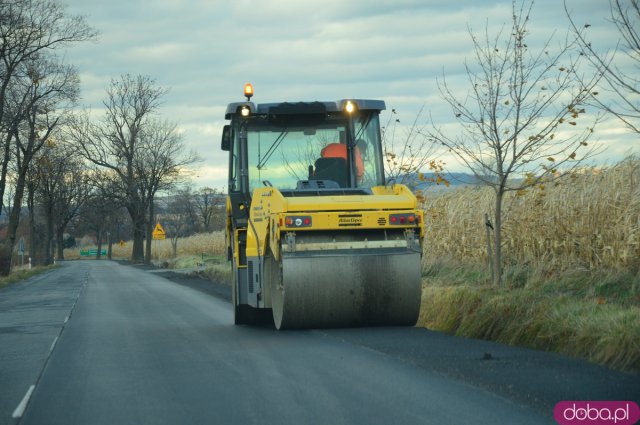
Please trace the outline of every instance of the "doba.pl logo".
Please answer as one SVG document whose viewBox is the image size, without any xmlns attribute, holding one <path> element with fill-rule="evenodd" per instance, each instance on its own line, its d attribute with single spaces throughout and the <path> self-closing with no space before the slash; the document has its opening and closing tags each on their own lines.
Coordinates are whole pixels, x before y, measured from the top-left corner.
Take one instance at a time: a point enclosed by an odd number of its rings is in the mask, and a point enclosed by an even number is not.
<svg viewBox="0 0 640 425">
<path fill-rule="evenodd" d="M 554 409 L 554 419 L 561 425 L 633 425 L 640 420 L 640 408 L 635 402 L 629 401 L 562 401 L 557 404 Z"/>
</svg>

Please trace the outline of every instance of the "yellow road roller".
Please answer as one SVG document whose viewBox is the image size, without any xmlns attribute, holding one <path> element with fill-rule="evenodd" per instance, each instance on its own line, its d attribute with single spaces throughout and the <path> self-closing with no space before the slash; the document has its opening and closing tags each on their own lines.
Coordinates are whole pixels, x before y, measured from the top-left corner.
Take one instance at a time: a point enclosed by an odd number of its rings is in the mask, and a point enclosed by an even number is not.
<svg viewBox="0 0 640 425">
<path fill-rule="evenodd" d="M 223 128 L 221 149 L 229 152 L 229 175 L 226 208 L 226 239 L 228 258 L 233 270 L 232 297 L 235 324 L 256 324 L 273 321 L 277 329 L 415 325 L 418 318 L 421 294 L 421 258 L 424 233 L 423 214 L 413 193 L 405 185 L 385 183 L 379 115 L 386 105 L 382 100 L 346 99 L 336 101 L 290 102 L 257 104 L 251 101 L 253 87 L 249 83 L 245 87 L 246 101 L 229 103 L 224 117 L 231 122 Z"/>
</svg>

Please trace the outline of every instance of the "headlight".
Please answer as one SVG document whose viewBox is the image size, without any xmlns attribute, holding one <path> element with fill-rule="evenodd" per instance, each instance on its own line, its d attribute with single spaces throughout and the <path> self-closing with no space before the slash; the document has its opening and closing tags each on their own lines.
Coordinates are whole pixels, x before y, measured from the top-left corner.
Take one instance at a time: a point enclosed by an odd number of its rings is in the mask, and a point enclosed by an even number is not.
<svg viewBox="0 0 640 425">
<path fill-rule="evenodd" d="M 350 101 L 347 101 L 345 104 L 344 109 L 348 114 L 352 114 L 355 111 L 356 107 L 354 103 Z"/>
</svg>

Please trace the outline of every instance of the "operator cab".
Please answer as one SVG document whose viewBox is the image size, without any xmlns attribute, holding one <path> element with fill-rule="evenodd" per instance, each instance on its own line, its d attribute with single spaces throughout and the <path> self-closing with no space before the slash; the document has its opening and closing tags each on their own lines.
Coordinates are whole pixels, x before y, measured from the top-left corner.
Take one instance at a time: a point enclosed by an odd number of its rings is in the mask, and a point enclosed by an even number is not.
<svg viewBox="0 0 640 425">
<path fill-rule="evenodd" d="M 384 185 L 383 158 L 379 119 L 379 112 L 385 109 L 385 102 L 377 100 L 341 100 L 333 102 L 311 102 L 255 104 L 249 100 L 253 94 L 253 88 L 249 85 L 244 88 L 247 101 L 228 104 L 225 118 L 232 120 L 223 130 L 222 149 L 231 152 L 229 167 L 229 193 L 243 194 L 247 199 L 257 188 L 268 186 L 276 188 L 285 196 L 317 196 L 337 194 L 368 194 L 373 186 Z"/>
</svg>

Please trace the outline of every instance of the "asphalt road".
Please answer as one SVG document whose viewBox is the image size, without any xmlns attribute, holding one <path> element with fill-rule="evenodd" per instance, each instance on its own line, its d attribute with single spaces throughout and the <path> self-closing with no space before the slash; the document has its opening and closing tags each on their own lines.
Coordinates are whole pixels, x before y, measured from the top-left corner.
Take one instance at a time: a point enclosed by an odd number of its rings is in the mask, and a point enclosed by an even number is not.
<svg viewBox="0 0 640 425">
<path fill-rule="evenodd" d="M 201 280 L 164 274 L 107 261 L 66 262 L 60 269 L 0 290 L 0 424 L 446 424 L 553 424 L 552 409 L 559 400 L 639 400 L 640 379 L 562 356 L 445 335 L 418 328 L 376 328 L 278 332 L 270 327 L 233 326 L 227 289 Z"/>
</svg>

